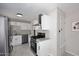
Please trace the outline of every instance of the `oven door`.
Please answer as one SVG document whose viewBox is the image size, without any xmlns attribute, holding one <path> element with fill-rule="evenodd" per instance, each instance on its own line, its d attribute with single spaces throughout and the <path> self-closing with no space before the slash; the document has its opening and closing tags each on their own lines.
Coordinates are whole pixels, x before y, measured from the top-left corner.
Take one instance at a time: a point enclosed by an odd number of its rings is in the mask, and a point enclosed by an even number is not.
<svg viewBox="0 0 79 59">
<path fill-rule="evenodd" d="M 37 44 L 33 42 L 31 44 L 31 48 L 36 55 L 37 52 L 37 45 L 36 47 Z"/>
<path fill-rule="evenodd" d="M 37 44 L 35 40 L 31 39 L 31 48 L 34 54 L 37 55 Z"/>
</svg>

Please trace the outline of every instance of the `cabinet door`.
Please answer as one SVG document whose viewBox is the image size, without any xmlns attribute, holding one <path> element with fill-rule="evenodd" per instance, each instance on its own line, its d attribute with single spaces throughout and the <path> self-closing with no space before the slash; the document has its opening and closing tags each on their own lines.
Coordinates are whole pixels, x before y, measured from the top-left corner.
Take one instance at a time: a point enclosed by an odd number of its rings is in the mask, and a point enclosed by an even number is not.
<svg viewBox="0 0 79 59">
<path fill-rule="evenodd" d="M 48 15 L 44 15 L 40 18 L 42 18 L 41 21 L 42 29 L 44 30 L 48 30 L 50 27 L 50 21 L 51 21 L 49 16 Z"/>
<path fill-rule="evenodd" d="M 22 36 L 13 36 L 12 43 L 13 46 L 22 44 Z"/>
<path fill-rule="evenodd" d="M 50 43 L 49 45 L 49 40 L 48 40 L 41 42 L 37 43 L 37 52 L 38 56 L 46 56 L 50 55 L 49 51 L 49 47 Z"/>
</svg>

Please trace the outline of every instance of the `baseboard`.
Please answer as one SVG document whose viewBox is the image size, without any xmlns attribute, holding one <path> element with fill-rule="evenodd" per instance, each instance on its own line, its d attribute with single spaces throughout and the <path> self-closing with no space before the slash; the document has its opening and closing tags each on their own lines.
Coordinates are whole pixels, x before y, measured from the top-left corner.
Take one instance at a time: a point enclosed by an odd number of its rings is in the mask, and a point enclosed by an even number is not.
<svg viewBox="0 0 79 59">
<path fill-rule="evenodd" d="M 74 56 L 79 56 L 79 55 L 78 55 L 74 53 L 69 51 L 64 51 Z"/>
</svg>

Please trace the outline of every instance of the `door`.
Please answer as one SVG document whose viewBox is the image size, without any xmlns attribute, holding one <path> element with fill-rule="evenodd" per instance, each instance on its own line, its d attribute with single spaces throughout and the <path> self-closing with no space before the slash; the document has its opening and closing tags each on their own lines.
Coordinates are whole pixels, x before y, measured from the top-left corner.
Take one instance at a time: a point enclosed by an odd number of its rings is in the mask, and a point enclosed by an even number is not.
<svg viewBox="0 0 79 59">
<path fill-rule="evenodd" d="M 65 20 L 64 13 L 60 10 L 58 10 L 58 38 L 57 42 L 58 46 L 57 49 L 58 47 L 58 55 L 62 56 L 64 54 L 65 46 Z"/>
</svg>

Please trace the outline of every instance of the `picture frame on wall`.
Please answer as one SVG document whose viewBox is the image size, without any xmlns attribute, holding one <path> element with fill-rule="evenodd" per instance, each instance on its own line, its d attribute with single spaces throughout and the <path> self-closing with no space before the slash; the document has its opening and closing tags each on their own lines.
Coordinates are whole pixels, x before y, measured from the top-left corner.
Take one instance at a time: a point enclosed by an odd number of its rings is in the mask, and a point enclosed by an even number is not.
<svg viewBox="0 0 79 59">
<path fill-rule="evenodd" d="M 74 21 L 76 22 L 72 22 L 72 31 L 79 31 L 79 21 Z"/>
</svg>

